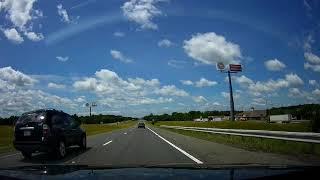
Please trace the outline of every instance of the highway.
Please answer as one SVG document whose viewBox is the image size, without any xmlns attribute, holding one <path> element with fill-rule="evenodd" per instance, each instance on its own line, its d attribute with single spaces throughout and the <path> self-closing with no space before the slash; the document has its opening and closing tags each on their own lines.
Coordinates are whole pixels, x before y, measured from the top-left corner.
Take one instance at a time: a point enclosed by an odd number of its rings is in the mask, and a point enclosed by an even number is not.
<svg viewBox="0 0 320 180">
<path fill-rule="evenodd" d="M 152 166 L 156 165 L 167 166 L 176 165 L 174 166 L 196 165 L 238 165 L 245 164 L 274 165 L 307 165 L 311 163 L 319 163 L 319 161 L 310 159 L 300 159 L 290 156 L 259 152 L 255 152 L 229 146 L 182 135 L 163 129 L 148 126 L 144 129 L 134 127 L 119 130 L 108 133 L 100 134 L 88 137 L 87 142 L 87 151 L 82 151 L 75 147 L 70 147 L 66 158 L 60 160 L 56 160 L 43 153 L 34 154 L 32 159 L 24 159 L 22 155 L 18 152 L 14 152 L 0 155 L 0 168 L 19 166 L 42 164 L 74 164 L 104 166 Z"/>
</svg>

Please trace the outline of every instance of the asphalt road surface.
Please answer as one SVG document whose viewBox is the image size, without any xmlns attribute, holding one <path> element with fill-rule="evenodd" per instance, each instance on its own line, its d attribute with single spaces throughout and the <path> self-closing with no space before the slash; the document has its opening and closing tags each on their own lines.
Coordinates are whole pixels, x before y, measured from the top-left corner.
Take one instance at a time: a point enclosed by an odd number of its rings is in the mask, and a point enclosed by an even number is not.
<svg viewBox="0 0 320 180">
<path fill-rule="evenodd" d="M 259 152 L 255 152 L 207 141 L 202 140 L 186 136 L 162 129 L 153 127 L 146 127 L 146 129 L 138 129 L 136 126 L 131 128 L 124 129 L 88 137 L 87 142 L 88 147 L 86 151 L 82 151 L 77 147 L 72 147 L 68 149 L 68 153 L 66 158 L 60 160 L 56 160 L 43 153 L 34 154 L 31 160 L 24 159 L 22 155 L 18 152 L 14 152 L 0 156 L 0 168 L 40 164 L 73 164 L 106 166 L 149 166 L 156 165 L 169 166 L 174 165 L 179 166 L 190 165 L 220 165 L 249 164 L 272 165 L 296 165 L 319 164 L 319 160 L 313 160 L 309 158 L 297 159 L 296 157 Z"/>
</svg>

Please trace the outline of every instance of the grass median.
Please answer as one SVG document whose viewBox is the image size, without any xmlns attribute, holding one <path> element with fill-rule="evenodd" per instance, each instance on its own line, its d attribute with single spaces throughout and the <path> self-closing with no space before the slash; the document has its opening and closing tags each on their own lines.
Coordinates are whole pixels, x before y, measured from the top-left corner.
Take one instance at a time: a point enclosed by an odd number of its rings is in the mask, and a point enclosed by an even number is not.
<svg viewBox="0 0 320 180">
<path fill-rule="evenodd" d="M 181 134 L 205 140 L 228 145 L 235 147 L 246 149 L 252 151 L 258 151 L 291 155 L 302 157 L 311 155 L 320 157 L 320 144 L 307 143 L 290 141 L 270 139 L 265 138 L 247 137 L 231 135 L 214 134 L 210 133 L 181 130 L 165 128 L 165 129 Z M 308 131 L 308 124 L 270 124 L 258 122 L 181 122 L 174 121 L 170 122 L 158 122 L 154 125 L 158 126 L 162 125 L 181 126 L 208 127 L 222 128 L 243 129 L 256 129 L 286 131 Z"/>
<path fill-rule="evenodd" d="M 124 122 L 121 122 L 117 124 L 118 123 L 106 124 L 82 124 L 81 127 L 85 129 L 88 136 L 103 133 L 108 132 L 119 129 L 128 128 L 132 126 L 137 123 L 134 121 L 128 121 Z"/>
<path fill-rule="evenodd" d="M 198 127 L 214 128 L 233 129 L 241 129 L 260 130 L 281 131 L 302 132 L 310 132 L 311 128 L 310 123 L 306 122 L 300 123 L 289 123 L 285 124 L 271 123 L 264 122 L 250 121 L 237 121 L 233 122 L 229 121 L 209 122 L 205 122 L 183 121 L 160 121 L 155 124 L 159 126 L 161 125 L 176 126 Z"/>
<path fill-rule="evenodd" d="M 108 124 L 82 124 L 81 127 L 86 130 L 86 132 L 88 136 L 102 133 L 108 132 L 119 129 L 128 128 L 132 126 L 137 123 L 134 121 L 126 121 L 124 122 Z M 6 126 L 2 125 L 1 127 L 0 125 L 0 153 L 2 153 L 12 151 L 14 150 L 13 143 L 12 145 L 13 137 L 13 126 Z"/>
</svg>

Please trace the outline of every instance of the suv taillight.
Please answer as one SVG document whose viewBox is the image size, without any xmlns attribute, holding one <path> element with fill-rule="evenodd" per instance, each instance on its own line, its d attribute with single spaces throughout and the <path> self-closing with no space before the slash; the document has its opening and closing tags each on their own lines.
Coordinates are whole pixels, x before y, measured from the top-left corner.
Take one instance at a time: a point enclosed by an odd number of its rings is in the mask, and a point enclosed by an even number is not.
<svg viewBox="0 0 320 180">
<path fill-rule="evenodd" d="M 50 132 L 49 131 L 49 126 L 47 124 L 43 124 L 42 129 L 43 127 L 43 136 L 48 136 Z"/>
</svg>

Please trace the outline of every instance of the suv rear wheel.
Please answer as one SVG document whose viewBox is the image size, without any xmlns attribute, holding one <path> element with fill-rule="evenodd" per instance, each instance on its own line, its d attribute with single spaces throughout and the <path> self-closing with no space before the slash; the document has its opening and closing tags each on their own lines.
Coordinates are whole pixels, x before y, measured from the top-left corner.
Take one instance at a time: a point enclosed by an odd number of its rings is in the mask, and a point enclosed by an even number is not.
<svg viewBox="0 0 320 180">
<path fill-rule="evenodd" d="M 81 138 L 81 142 L 79 144 L 80 148 L 84 150 L 85 150 L 87 146 L 86 135 L 83 135 Z"/>
<path fill-rule="evenodd" d="M 26 152 L 22 152 L 24 151 L 21 152 L 25 159 L 30 159 L 32 157 L 32 153 Z"/>
<path fill-rule="evenodd" d="M 60 158 L 64 158 L 66 155 L 66 147 L 64 141 L 59 141 L 58 146 L 56 150 L 57 157 Z"/>
</svg>

